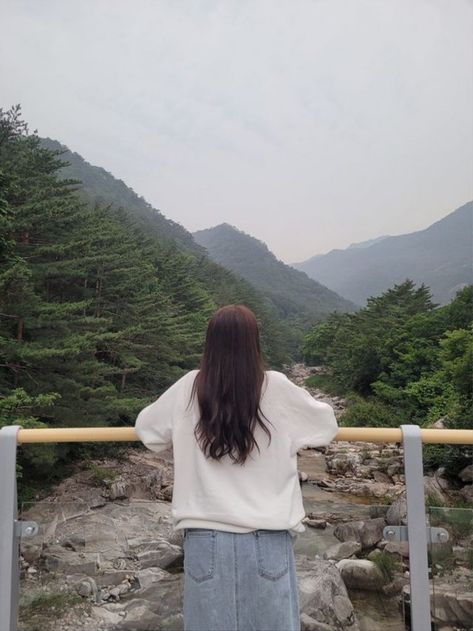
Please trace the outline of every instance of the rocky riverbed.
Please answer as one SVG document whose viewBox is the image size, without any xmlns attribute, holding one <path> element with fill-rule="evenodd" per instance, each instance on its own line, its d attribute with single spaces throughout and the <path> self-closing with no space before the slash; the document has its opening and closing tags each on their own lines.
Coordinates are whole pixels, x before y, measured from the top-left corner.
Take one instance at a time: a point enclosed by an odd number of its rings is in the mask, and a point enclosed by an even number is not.
<svg viewBox="0 0 473 631">
<path fill-rule="evenodd" d="M 182 534 L 171 529 L 172 452 L 157 454 L 132 448 L 121 460 L 96 461 L 61 483 L 45 501 L 23 507 L 23 519 L 33 519 L 41 525 L 38 537 L 22 541 L 22 630 L 27 631 L 165 631 L 182 629 Z M 401 447 L 393 445 L 335 442 L 325 448 L 300 450 L 298 463 L 306 514 L 306 530 L 294 542 L 301 608 L 302 631 L 404 631 L 403 607 L 409 602 L 408 545 L 383 539 L 384 526 L 404 524 L 406 515 Z M 431 556 L 434 619 L 439 631 L 467 630 L 473 628 L 473 511 L 465 509 L 430 509 L 430 524 L 445 526 L 451 535 L 448 543 L 432 545 Z M 424 479 L 428 496 L 438 498 L 438 505 L 451 506 L 459 498 L 471 497 L 473 466 L 465 470 L 455 489 L 439 472 Z M 339 416 L 347 402 L 315 391 L 316 398 L 330 402 Z M 301 385 L 311 370 L 303 366 L 294 366 L 290 377 Z"/>
</svg>

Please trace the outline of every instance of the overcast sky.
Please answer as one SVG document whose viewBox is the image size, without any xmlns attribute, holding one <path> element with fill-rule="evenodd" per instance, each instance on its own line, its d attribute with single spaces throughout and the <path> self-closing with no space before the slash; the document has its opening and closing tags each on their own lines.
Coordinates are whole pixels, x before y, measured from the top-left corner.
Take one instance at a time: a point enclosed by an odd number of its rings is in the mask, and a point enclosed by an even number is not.
<svg viewBox="0 0 473 631">
<path fill-rule="evenodd" d="M 399 234 L 424 228 L 473 197 L 473 2 L 463 0 L 122 0 L 0 0 L 0 106 L 22 103 L 24 116 L 41 135 L 57 138 L 91 162 L 109 170 L 170 217 L 192 231 L 227 222 L 265 241 L 278 257 L 291 262 L 384 234 Z"/>
</svg>

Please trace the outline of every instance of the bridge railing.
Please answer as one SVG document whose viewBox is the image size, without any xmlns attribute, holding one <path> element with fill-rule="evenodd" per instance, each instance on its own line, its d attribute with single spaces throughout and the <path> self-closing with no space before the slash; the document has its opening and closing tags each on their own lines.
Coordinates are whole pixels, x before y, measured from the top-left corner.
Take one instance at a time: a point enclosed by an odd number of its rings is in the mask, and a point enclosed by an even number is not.
<svg viewBox="0 0 473 631">
<path fill-rule="evenodd" d="M 407 525 L 390 526 L 385 528 L 385 539 L 409 542 L 410 623 L 412 631 L 427 631 L 431 629 L 431 608 L 429 582 L 428 551 L 430 544 L 434 541 L 444 542 L 448 537 L 448 532 L 442 527 L 431 527 L 426 511 L 422 449 L 423 443 L 444 444 L 473 444 L 473 430 L 425 429 L 415 425 L 403 425 L 398 428 L 340 428 L 334 441 L 381 443 L 399 443 L 403 449 L 407 512 Z M 128 427 L 88 428 L 23 429 L 18 426 L 9 426 L 0 430 L 0 630 L 5 631 L 16 631 L 18 622 L 19 576 L 19 540 L 37 535 L 37 524 L 33 522 L 23 522 L 18 519 L 16 465 L 17 446 L 37 443 L 125 442 L 138 440 L 134 429 Z"/>
</svg>

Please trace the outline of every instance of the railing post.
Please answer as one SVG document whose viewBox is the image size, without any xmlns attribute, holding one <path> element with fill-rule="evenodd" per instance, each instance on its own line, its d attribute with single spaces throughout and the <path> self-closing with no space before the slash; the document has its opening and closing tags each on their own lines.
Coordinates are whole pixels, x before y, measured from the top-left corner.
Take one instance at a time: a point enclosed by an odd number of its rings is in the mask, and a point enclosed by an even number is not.
<svg viewBox="0 0 473 631">
<path fill-rule="evenodd" d="M 5 631 L 16 631 L 17 627 L 19 576 L 19 556 L 17 530 L 17 492 L 16 469 L 17 433 L 20 428 L 19 426 L 9 426 L 0 429 L 0 630 Z"/>
<path fill-rule="evenodd" d="M 407 507 L 407 527 L 409 547 L 410 610 L 412 631 L 429 631 L 431 627 L 431 617 L 427 546 L 428 542 L 424 490 L 424 483 L 422 449 L 422 441 L 420 427 L 416 425 L 401 425 L 403 437 L 404 463 Z"/>
</svg>

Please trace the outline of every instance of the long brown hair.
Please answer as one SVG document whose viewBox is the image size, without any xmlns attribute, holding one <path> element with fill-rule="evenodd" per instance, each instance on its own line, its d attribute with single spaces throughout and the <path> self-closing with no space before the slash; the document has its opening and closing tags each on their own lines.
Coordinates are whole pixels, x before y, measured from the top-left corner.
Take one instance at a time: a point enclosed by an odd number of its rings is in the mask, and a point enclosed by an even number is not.
<svg viewBox="0 0 473 631">
<path fill-rule="evenodd" d="M 271 433 L 262 420 L 263 415 L 260 408 L 260 399 L 265 376 L 265 368 L 260 346 L 258 325 L 254 313 L 244 305 L 228 305 L 219 309 L 213 316 L 208 325 L 205 346 L 200 367 L 193 386 L 191 400 L 197 395 L 200 412 L 200 418 L 194 430 L 195 436 L 205 456 L 218 460 L 228 453 L 235 464 L 243 464 L 254 447 L 260 448 L 253 434 L 256 424 L 260 424 L 271 440 Z"/>
</svg>

